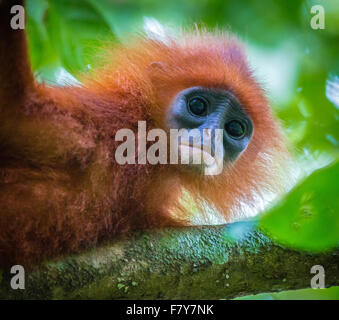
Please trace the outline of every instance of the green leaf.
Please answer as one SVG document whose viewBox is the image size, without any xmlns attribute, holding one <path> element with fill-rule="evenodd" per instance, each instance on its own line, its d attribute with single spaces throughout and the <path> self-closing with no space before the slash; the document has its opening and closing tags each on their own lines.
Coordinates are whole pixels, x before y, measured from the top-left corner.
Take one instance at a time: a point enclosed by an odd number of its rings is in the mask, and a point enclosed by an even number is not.
<svg viewBox="0 0 339 320">
<path fill-rule="evenodd" d="M 327 167 L 318 170 L 314 172 L 297 186 L 276 206 L 261 218 L 259 225 L 278 241 L 284 244 L 300 249 L 310 250 L 315 252 L 336 247 L 339 243 L 339 160 L 337 162 Z"/>
<path fill-rule="evenodd" d="M 115 40 L 115 35 L 102 12 L 92 5 L 91 0 L 27 0 L 27 9 L 28 23 L 27 28 L 30 44 L 30 50 L 33 69 L 46 76 L 47 79 L 56 80 L 51 73 L 60 71 L 61 68 L 65 68 L 70 74 L 76 74 L 87 70 L 87 68 L 96 63 L 96 53 L 107 40 Z"/>
</svg>

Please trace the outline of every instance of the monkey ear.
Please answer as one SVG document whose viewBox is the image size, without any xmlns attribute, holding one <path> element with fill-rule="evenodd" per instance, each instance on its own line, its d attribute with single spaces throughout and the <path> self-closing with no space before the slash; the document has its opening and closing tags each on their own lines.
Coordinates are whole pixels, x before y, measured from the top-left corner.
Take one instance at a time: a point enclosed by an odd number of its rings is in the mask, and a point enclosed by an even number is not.
<svg viewBox="0 0 339 320">
<path fill-rule="evenodd" d="M 149 67 L 150 69 L 155 70 L 163 71 L 165 68 L 165 63 L 158 61 L 154 62 L 152 62 Z"/>
<path fill-rule="evenodd" d="M 150 78 L 156 83 L 158 82 L 159 77 L 166 74 L 166 68 L 167 70 L 166 63 L 159 61 L 153 61 L 155 62 L 151 62 L 147 68 L 146 72 L 147 72 Z"/>
</svg>

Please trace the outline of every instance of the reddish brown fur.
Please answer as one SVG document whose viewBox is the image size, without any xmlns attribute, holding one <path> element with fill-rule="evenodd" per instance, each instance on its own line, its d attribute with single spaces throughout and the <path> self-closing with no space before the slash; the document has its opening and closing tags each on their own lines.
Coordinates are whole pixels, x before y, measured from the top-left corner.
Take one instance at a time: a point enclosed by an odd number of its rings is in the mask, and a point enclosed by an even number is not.
<svg viewBox="0 0 339 320">
<path fill-rule="evenodd" d="M 120 46 L 108 51 L 106 64 L 83 80 L 82 87 L 53 88 L 33 82 L 29 69 L 21 68 L 18 72 L 26 75 L 20 84 L 24 89 L 20 93 L 8 94 L 8 87 L 16 87 L 17 83 L 3 83 L 9 70 L 1 70 L 0 143 L 0 267 L 14 264 L 33 265 L 45 259 L 76 251 L 82 248 L 96 245 L 99 241 L 135 230 L 187 225 L 189 218 L 178 201 L 183 187 L 192 194 L 198 205 L 206 202 L 212 204 L 229 219 L 232 211 L 242 201 L 253 202 L 253 194 L 276 187 L 279 161 L 269 162 L 264 154 L 272 160 L 285 151 L 279 131 L 260 87 L 253 78 L 240 48 L 234 39 L 222 34 L 211 35 L 206 33 L 202 35 L 185 35 L 180 41 L 170 40 L 167 45 L 140 37 L 132 45 Z M 118 165 L 114 160 L 114 152 L 118 144 L 113 137 L 119 128 L 130 128 L 136 132 L 138 120 L 147 120 L 147 129 L 160 128 L 168 130 L 165 121 L 166 109 L 175 95 L 183 89 L 196 85 L 232 90 L 254 121 L 254 135 L 247 149 L 233 165 L 218 176 L 194 176 L 173 165 Z M 1 56 L 0 66 L 8 64 L 7 57 Z M 161 62 L 160 67 L 152 67 L 152 62 Z M 26 59 L 24 51 L 16 59 Z M 13 34 L 19 31 L 7 30 Z"/>
</svg>

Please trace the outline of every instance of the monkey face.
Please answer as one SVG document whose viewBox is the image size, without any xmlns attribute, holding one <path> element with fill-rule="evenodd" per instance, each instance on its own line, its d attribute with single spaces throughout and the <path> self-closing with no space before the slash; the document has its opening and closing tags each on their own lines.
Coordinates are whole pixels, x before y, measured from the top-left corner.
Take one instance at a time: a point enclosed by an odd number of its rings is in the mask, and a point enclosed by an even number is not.
<svg viewBox="0 0 339 320">
<path fill-rule="evenodd" d="M 253 132 L 253 122 L 234 95 L 229 91 L 222 89 L 218 89 L 202 87 L 193 87 L 181 91 L 175 98 L 169 109 L 168 116 L 168 121 L 170 129 L 187 129 L 188 135 L 178 135 L 178 151 L 181 158 L 186 157 L 182 154 L 188 154 L 188 164 L 194 167 L 200 167 L 194 165 L 194 157 L 200 152 L 202 159 L 199 166 L 212 165 L 216 165 L 221 154 L 221 161 L 228 163 L 234 162 L 247 147 L 250 142 Z"/>
</svg>

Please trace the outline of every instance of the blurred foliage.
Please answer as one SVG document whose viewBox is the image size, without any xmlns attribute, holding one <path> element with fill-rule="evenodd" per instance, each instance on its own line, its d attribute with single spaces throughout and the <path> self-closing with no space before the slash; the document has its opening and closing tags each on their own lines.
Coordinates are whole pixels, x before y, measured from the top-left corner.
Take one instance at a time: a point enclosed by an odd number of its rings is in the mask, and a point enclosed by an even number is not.
<svg viewBox="0 0 339 320">
<path fill-rule="evenodd" d="M 235 300 L 286 300 L 284 299 L 293 300 L 300 300 L 301 296 L 305 300 L 337 300 L 339 296 L 339 287 L 333 287 L 326 289 L 304 289 L 287 291 L 276 293 L 264 293 L 236 298 Z"/>
<path fill-rule="evenodd" d="M 304 249 L 315 251 L 322 251 L 328 249 L 337 247 L 339 243 L 339 223 L 338 212 L 339 204 L 338 189 L 333 187 L 338 185 L 339 171 L 339 161 L 333 165 L 316 171 L 310 176 L 297 186 L 284 198 L 267 214 L 263 215 L 261 219 L 261 227 L 266 228 L 278 241 L 295 248 Z"/>
<path fill-rule="evenodd" d="M 130 33 L 140 32 L 146 18 L 154 18 L 168 26 L 192 27 L 194 23 L 206 27 L 227 29 L 236 34 L 247 44 L 250 62 L 259 80 L 267 90 L 275 112 L 280 119 L 297 161 L 294 169 L 299 177 L 304 177 L 289 194 L 266 214 L 262 216 L 261 225 L 277 240 L 296 248 L 316 251 L 329 249 L 339 244 L 339 77 L 339 0 L 249 0 L 245 1 L 231 0 L 189 0 L 185 1 L 127 0 L 27 0 L 28 29 L 32 64 L 39 80 L 57 84 L 74 83 L 78 74 L 95 65 L 95 54 L 102 41 L 123 39 Z M 312 29 L 310 23 L 312 16 L 311 7 L 318 4 L 323 5 L 325 12 L 325 29 Z"/>
<path fill-rule="evenodd" d="M 27 30 L 29 36 L 32 65 L 34 70 L 37 70 L 39 77 L 43 80 L 58 84 L 58 78 L 62 82 L 60 78 L 60 72 L 64 71 L 61 75 L 66 73 L 64 69 L 68 70 L 71 74 L 86 70 L 93 62 L 95 50 L 99 47 L 101 43 L 110 39 L 114 40 L 114 36 L 108 23 L 106 22 L 101 13 L 90 1 L 76 0 L 59 0 L 55 1 L 39 0 L 29 0 L 27 4 L 28 25 Z"/>
</svg>

